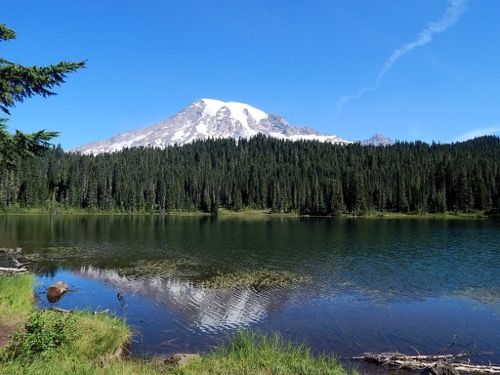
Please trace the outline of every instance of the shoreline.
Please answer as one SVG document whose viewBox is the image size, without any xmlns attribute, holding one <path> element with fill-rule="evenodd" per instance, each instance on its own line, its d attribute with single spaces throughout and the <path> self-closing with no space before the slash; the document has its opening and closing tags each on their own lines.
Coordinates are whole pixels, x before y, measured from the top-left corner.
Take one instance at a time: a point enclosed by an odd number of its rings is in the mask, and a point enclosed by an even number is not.
<svg viewBox="0 0 500 375">
<path fill-rule="evenodd" d="M 341 365 L 333 355 L 325 355 L 313 356 L 306 347 L 288 342 L 277 334 L 266 336 L 247 331 L 238 331 L 229 340 L 228 344 L 215 347 L 207 354 L 178 353 L 168 359 L 156 356 L 143 358 L 135 357 L 127 353 L 127 346 L 135 333 L 126 323 L 124 319 L 114 317 L 106 312 L 92 312 L 88 310 L 60 311 L 42 310 L 38 309 L 34 299 L 34 275 L 30 272 L 20 275 L 0 275 L 0 330 L 4 328 L 12 318 L 17 317 L 17 333 L 3 341 L 0 347 L 0 374 L 50 373 L 55 374 L 77 373 L 96 374 L 117 374 L 126 375 L 139 374 L 150 375 L 169 374 L 200 375 L 204 374 L 241 373 L 258 375 L 271 373 L 294 374 L 299 367 L 303 373 L 327 373 L 339 375 L 358 374 L 356 369 Z"/>
<path fill-rule="evenodd" d="M 0 216 L 8 216 L 12 215 L 29 216 L 39 215 L 54 216 L 145 216 L 172 217 L 218 217 L 226 218 L 230 217 L 239 218 L 312 218 L 335 219 L 449 219 L 453 220 L 470 219 L 496 219 L 500 215 L 490 215 L 485 211 L 472 212 L 468 213 L 458 212 L 432 213 L 408 213 L 386 212 L 373 212 L 361 215 L 343 214 L 335 216 L 300 214 L 296 212 L 284 213 L 273 212 L 269 209 L 252 209 L 237 211 L 233 211 L 222 208 L 215 214 L 207 213 L 199 211 L 178 211 L 162 214 L 158 212 L 134 212 L 128 213 L 115 211 L 64 209 L 54 211 L 41 209 L 22 209 L 0 210 Z"/>
</svg>

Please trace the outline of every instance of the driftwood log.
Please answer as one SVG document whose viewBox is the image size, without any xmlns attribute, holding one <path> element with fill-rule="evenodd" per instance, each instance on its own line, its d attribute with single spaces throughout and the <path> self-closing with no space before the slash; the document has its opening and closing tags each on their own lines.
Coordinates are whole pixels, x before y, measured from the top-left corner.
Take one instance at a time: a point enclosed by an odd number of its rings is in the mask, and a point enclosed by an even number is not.
<svg viewBox="0 0 500 375">
<path fill-rule="evenodd" d="M 470 361 L 460 361 L 459 358 L 470 357 L 472 353 L 449 354 L 435 355 L 407 355 L 399 353 L 382 353 L 378 354 L 366 353 L 364 355 L 350 358 L 354 360 L 361 360 L 366 361 L 380 365 L 412 370 L 426 371 L 428 373 L 438 375 L 466 373 L 487 374 L 500 374 L 500 365 L 479 365 L 471 364 Z"/>
<path fill-rule="evenodd" d="M 47 294 L 47 298 L 50 303 L 53 303 L 59 301 L 62 297 L 68 290 L 68 285 L 61 281 L 59 281 L 48 288 Z"/>
<path fill-rule="evenodd" d="M 12 262 L 15 266 L 16 268 L 20 268 L 30 264 L 31 263 L 30 261 L 24 262 L 20 262 L 16 259 L 14 258 L 13 257 Z"/>
<path fill-rule="evenodd" d="M 27 269 L 23 267 L 21 268 L 12 268 L 0 267 L 0 274 L 14 274 L 23 273 L 27 272 Z"/>
<path fill-rule="evenodd" d="M 56 307 L 52 307 L 48 310 L 54 312 L 56 312 L 66 314 L 72 313 L 71 312 L 71 310 L 69 310 L 61 308 Z"/>
<path fill-rule="evenodd" d="M 164 360 L 165 365 L 172 365 L 180 367 L 184 367 L 185 366 L 189 363 L 201 357 L 200 356 L 199 354 L 178 353 Z"/>
<path fill-rule="evenodd" d="M 13 257 L 20 254 L 22 250 L 21 248 L 0 248 L 0 256 L 5 256 L 11 258 L 11 262 L 13 263 L 15 267 L 0 267 L 0 274 L 7 274 L 7 275 L 23 273 L 27 272 L 27 269 L 23 266 L 25 266 L 31 262 L 26 262 L 22 263 Z"/>
</svg>

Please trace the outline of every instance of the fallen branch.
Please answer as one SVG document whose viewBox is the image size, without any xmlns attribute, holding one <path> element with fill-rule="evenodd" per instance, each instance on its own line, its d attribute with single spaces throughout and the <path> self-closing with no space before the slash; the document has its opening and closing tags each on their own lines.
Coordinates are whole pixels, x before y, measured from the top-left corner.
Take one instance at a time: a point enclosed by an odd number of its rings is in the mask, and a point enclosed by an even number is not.
<svg viewBox="0 0 500 375">
<path fill-rule="evenodd" d="M 105 314 L 109 313 L 109 309 L 105 309 L 107 310 L 99 311 L 93 311 L 92 314 L 94 315 L 101 314 Z"/>
<path fill-rule="evenodd" d="M 48 310 L 55 312 L 64 313 L 64 314 L 71 313 L 71 310 L 69 310 L 57 307 L 52 307 Z"/>
<path fill-rule="evenodd" d="M 8 274 L 12 274 L 21 273 L 27 272 L 27 269 L 23 267 L 24 268 L 12 268 L 0 267 L 0 273 Z"/>
<path fill-rule="evenodd" d="M 21 253 L 22 249 L 20 248 L 0 248 L 0 256 L 5 256 L 11 258 L 11 262 L 13 263 L 15 267 L 0 267 L 0 274 L 15 274 L 27 272 L 27 268 L 23 267 L 30 263 L 21 263 L 13 256 Z"/>
<path fill-rule="evenodd" d="M 361 356 L 352 357 L 352 359 L 357 360 L 362 360 L 369 361 L 382 364 L 388 361 L 423 361 L 432 362 L 440 360 L 451 360 L 457 358 L 463 357 L 467 357 L 472 355 L 472 353 L 447 354 L 425 355 L 407 355 L 399 353 L 389 352 L 387 353 L 374 354 L 372 353 L 366 353 Z"/>
<path fill-rule="evenodd" d="M 458 371 L 462 372 L 471 373 L 469 372 L 484 374 L 500 374 L 500 366 L 496 365 L 475 365 L 464 363 L 455 363 L 457 364 L 452 364 Z"/>
<path fill-rule="evenodd" d="M 434 373 L 430 368 L 436 368 L 438 364 L 442 364 L 452 368 L 459 372 L 483 374 L 500 374 L 500 365 L 475 365 L 468 362 L 458 361 L 457 358 L 466 357 L 470 357 L 473 353 L 446 354 L 428 355 L 416 355 L 412 356 L 399 353 L 382 353 L 378 354 L 366 353 L 361 356 L 352 357 L 353 360 L 361 360 L 371 362 L 379 365 L 397 367 L 397 368 L 413 370 L 424 370 L 430 373 Z"/>
<path fill-rule="evenodd" d="M 30 261 L 26 262 L 22 262 L 24 263 L 18 261 L 17 259 L 13 258 L 12 260 L 12 264 L 13 262 L 16 268 L 20 268 L 25 266 L 31 263 Z"/>
</svg>

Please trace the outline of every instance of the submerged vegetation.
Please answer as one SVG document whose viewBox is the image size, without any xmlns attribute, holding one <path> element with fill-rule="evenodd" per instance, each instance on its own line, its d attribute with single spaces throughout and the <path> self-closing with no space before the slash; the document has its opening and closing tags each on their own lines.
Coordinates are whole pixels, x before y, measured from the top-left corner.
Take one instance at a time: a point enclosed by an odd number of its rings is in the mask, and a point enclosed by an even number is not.
<svg viewBox="0 0 500 375">
<path fill-rule="evenodd" d="M 183 272 L 184 274 L 192 272 L 191 270 L 198 265 L 196 262 L 186 259 L 165 259 L 158 261 L 151 261 L 141 260 L 131 264 L 129 267 L 119 268 L 118 275 L 133 278 L 158 277 L 165 278 L 169 278 Z"/>
<path fill-rule="evenodd" d="M 255 211 L 307 215 L 365 215 L 376 212 L 383 213 L 426 214 L 486 212 L 490 215 L 498 215 L 500 206 L 500 137 L 488 136 L 453 144 L 435 144 L 399 142 L 386 147 L 364 146 L 359 144 L 343 145 L 305 141 L 290 142 L 258 135 L 248 140 L 225 139 L 198 141 L 182 146 L 170 146 L 165 149 L 135 148 L 96 156 L 65 153 L 60 147 L 47 152 L 41 157 L 19 162 L 19 167 L 0 175 L 0 210 L 15 212 L 19 210 L 44 210 L 48 212 L 71 212 L 82 210 L 89 212 L 136 213 L 178 213 L 199 212 L 218 214 L 220 210 L 235 212 Z"/>
<path fill-rule="evenodd" d="M 216 289 L 229 288 L 247 288 L 260 289 L 265 287 L 282 286 L 294 283 L 305 283 L 310 282 L 310 278 L 303 276 L 298 276 L 286 271 L 245 271 L 247 272 L 223 273 L 219 273 L 199 282 L 199 285 L 208 288 Z"/>
<path fill-rule="evenodd" d="M 311 277 L 296 275 L 288 271 L 270 270 L 239 271 L 237 272 L 208 272 L 197 262 L 187 259 L 164 259 L 159 261 L 146 261 L 142 260 L 132 264 L 128 267 L 122 268 L 118 271 L 119 275 L 131 278 L 160 277 L 167 279 L 175 276 L 180 277 L 189 277 L 197 286 L 212 289 L 227 289 L 246 288 L 259 289 L 267 287 L 284 286 L 296 283 L 310 283 Z"/>
<path fill-rule="evenodd" d="M 27 260 L 32 262 L 45 261 L 56 261 L 60 263 L 63 263 L 74 257 L 79 256 L 77 257 L 83 259 L 87 258 L 90 259 L 90 256 L 86 250 L 80 247 L 74 247 L 76 246 L 68 247 L 59 246 L 55 247 L 50 247 L 44 248 L 36 252 L 25 254 L 22 256 Z"/>
<path fill-rule="evenodd" d="M 4 322 L 18 315 L 23 317 L 24 323 L 8 342 L 0 344 L 0 374 L 101 374 L 171 374 L 175 375 L 232 374 L 264 375 L 269 374 L 347 374 L 356 372 L 340 366 L 334 357 L 322 355 L 314 356 L 308 348 L 286 341 L 278 335 L 267 336 L 246 331 L 238 332 L 224 344 L 220 345 L 204 356 L 194 356 L 192 361 L 182 366 L 174 365 L 160 358 L 138 359 L 123 356 L 123 350 L 130 341 L 132 334 L 130 329 L 123 320 L 101 313 L 93 314 L 87 311 L 64 313 L 35 309 L 33 302 L 34 276 L 29 274 L 0 277 L 0 326 L 2 333 Z"/>
</svg>

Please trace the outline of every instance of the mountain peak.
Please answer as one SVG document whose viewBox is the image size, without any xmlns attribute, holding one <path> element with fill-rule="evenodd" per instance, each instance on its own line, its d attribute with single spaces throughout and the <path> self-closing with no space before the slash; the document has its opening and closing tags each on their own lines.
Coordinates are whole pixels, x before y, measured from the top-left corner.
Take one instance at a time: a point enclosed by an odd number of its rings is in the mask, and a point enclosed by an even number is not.
<svg viewBox="0 0 500 375">
<path fill-rule="evenodd" d="M 368 139 L 361 142 L 361 144 L 365 145 L 384 146 L 388 146 L 394 144 L 393 140 L 382 135 L 382 134 L 377 133 Z"/>
<path fill-rule="evenodd" d="M 117 151 L 124 148 L 137 147 L 152 147 L 163 148 L 173 144 L 186 144 L 200 139 L 219 138 L 249 138 L 260 133 L 272 137 L 294 140 L 317 140 L 322 142 L 341 143 L 353 143 L 342 139 L 336 135 L 322 134 L 310 128 L 290 126 L 283 116 L 272 114 L 268 114 L 247 104 L 236 102 L 225 102 L 213 99 L 199 99 L 176 114 L 160 122 L 145 128 L 122 133 L 105 140 L 91 143 L 69 151 L 85 154 L 97 154 Z"/>
<path fill-rule="evenodd" d="M 213 99 L 200 99 L 193 104 L 202 107 L 205 114 L 211 116 L 216 116 L 218 112 L 225 109 L 229 111 L 231 117 L 237 120 L 242 124 L 247 121 L 248 116 L 251 116 L 255 121 L 257 123 L 264 119 L 268 117 L 268 114 L 247 104 L 236 102 L 225 102 Z"/>
</svg>

